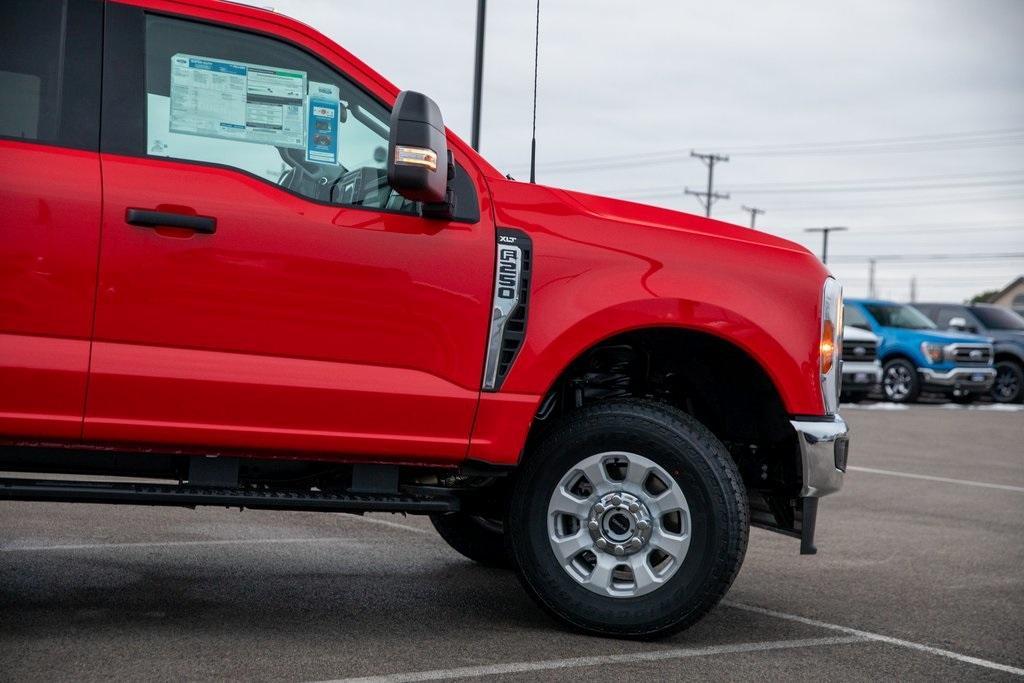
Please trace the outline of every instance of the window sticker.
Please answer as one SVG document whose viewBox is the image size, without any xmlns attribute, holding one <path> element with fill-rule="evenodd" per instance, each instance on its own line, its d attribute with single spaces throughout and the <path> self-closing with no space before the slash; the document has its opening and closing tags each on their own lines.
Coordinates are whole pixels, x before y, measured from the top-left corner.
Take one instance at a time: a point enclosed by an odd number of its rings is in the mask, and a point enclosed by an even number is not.
<svg viewBox="0 0 1024 683">
<path fill-rule="evenodd" d="M 267 144 L 279 147 L 304 148 L 306 141 L 304 106 L 307 78 L 306 72 L 223 60 L 179 53 L 171 57 L 170 132 Z"/>
<path fill-rule="evenodd" d="M 336 85 L 310 82 L 307 109 L 308 117 L 307 122 L 306 161 L 327 165 L 339 165 L 338 159 L 340 110 L 339 90 Z"/>
</svg>

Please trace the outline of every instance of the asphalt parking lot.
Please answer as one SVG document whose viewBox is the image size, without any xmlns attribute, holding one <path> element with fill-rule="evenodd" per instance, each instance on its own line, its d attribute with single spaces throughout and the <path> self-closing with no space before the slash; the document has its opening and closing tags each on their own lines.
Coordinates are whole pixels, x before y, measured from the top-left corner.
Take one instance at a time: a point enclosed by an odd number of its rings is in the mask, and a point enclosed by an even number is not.
<svg viewBox="0 0 1024 683">
<path fill-rule="evenodd" d="M 893 411 L 865 405 L 843 411 L 855 434 L 845 490 L 821 503 L 817 557 L 799 557 L 797 541 L 754 529 L 743 569 L 725 603 L 694 628 L 663 641 L 648 643 L 591 638 L 562 630 L 530 602 L 510 573 L 478 567 L 451 551 L 423 519 L 381 515 L 366 517 L 209 509 L 191 510 L 51 504 L 0 503 L 0 680 L 234 679 L 323 681 L 359 677 L 389 681 L 476 678 L 534 681 L 600 677 L 622 680 L 729 679 L 1004 679 L 1024 674 L 1024 412 L 1005 410 L 953 410 L 931 405 Z"/>
</svg>

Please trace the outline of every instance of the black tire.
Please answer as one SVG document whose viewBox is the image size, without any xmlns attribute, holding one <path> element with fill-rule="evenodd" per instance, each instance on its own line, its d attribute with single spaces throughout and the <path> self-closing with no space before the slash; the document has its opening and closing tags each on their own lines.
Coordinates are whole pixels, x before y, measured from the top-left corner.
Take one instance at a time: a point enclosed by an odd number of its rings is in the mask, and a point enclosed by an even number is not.
<svg viewBox="0 0 1024 683">
<path fill-rule="evenodd" d="M 867 399 L 868 392 L 864 391 L 858 391 L 856 392 L 842 392 L 841 394 L 840 401 L 844 403 L 858 403 Z"/>
<path fill-rule="evenodd" d="M 430 515 L 431 522 L 442 538 L 456 551 L 471 560 L 485 566 L 497 568 L 511 568 L 511 563 L 505 541 L 501 522 L 459 512 Z"/>
<path fill-rule="evenodd" d="M 595 635 L 638 638 L 661 637 L 687 628 L 709 612 L 722 598 L 736 577 L 745 555 L 749 530 L 749 509 L 745 489 L 735 465 L 722 443 L 696 419 L 670 406 L 653 401 L 623 399 L 594 404 L 578 410 L 553 427 L 526 456 L 516 475 L 506 527 L 507 538 L 515 566 L 528 593 L 550 614 L 570 626 Z M 571 577 L 557 560 L 548 540 L 548 501 L 561 479 L 583 459 L 609 450 L 640 454 L 665 470 L 689 502 L 689 548 L 674 574 L 650 593 L 627 597 L 614 597 L 593 592 Z"/>
<path fill-rule="evenodd" d="M 995 364 L 996 378 L 991 391 L 993 400 L 1002 403 L 1024 403 L 1024 369 L 1021 364 L 1010 360 L 1000 360 Z"/>
<path fill-rule="evenodd" d="M 885 400 L 896 403 L 914 403 L 920 395 L 921 387 L 916 368 L 911 362 L 902 358 L 897 358 L 886 362 L 883 368 L 882 389 L 882 394 Z"/>
</svg>

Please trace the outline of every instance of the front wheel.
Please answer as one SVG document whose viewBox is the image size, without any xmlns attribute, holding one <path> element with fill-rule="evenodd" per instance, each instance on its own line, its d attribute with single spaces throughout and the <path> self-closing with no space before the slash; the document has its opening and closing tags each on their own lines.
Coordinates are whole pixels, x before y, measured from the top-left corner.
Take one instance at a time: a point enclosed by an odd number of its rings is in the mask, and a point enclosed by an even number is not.
<svg viewBox="0 0 1024 683">
<path fill-rule="evenodd" d="M 1024 399 L 1024 368 L 1018 363 L 1003 359 L 995 364 L 996 376 L 991 392 L 994 400 L 1001 403 L 1021 403 Z"/>
<path fill-rule="evenodd" d="M 915 401 L 920 393 L 920 382 L 918 378 L 916 369 L 913 364 L 903 358 L 898 358 L 889 361 L 884 365 L 882 387 L 884 396 L 889 401 L 896 403 L 910 403 Z"/>
<path fill-rule="evenodd" d="M 615 400 L 582 408 L 550 431 L 525 459 L 515 481 L 506 528 L 511 552 L 525 588 L 542 607 L 562 621 L 588 633 L 629 637 L 662 636 L 688 627 L 713 608 L 726 592 L 740 568 L 747 544 L 749 516 L 746 494 L 735 465 L 719 440 L 692 417 L 670 406 L 646 400 Z"/>
</svg>

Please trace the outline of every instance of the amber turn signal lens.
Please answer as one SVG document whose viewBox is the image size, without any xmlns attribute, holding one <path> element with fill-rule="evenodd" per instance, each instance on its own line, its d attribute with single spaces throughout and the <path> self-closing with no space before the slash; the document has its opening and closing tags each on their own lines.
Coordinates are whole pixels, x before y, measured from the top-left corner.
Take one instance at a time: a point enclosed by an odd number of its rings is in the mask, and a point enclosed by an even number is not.
<svg viewBox="0 0 1024 683">
<path fill-rule="evenodd" d="M 826 320 L 823 325 L 822 338 L 820 342 L 821 374 L 827 374 L 833 366 L 835 354 L 835 332 L 832 322 Z"/>
<path fill-rule="evenodd" d="M 400 165 L 419 166 L 424 167 L 432 171 L 436 171 L 437 165 L 437 154 L 431 149 L 411 147 L 406 146 L 396 145 L 395 150 L 395 164 Z"/>
</svg>

